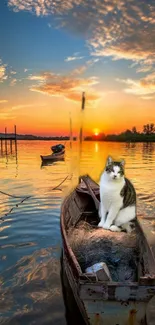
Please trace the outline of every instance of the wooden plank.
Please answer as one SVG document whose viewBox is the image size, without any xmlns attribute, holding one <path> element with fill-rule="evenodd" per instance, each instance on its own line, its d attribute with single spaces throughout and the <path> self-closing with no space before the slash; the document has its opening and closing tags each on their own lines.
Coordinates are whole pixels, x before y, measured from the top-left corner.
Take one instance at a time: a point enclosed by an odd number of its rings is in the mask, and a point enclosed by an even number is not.
<svg viewBox="0 0 155 325">
<path fill-rule="evenodd" d="M 80 289 L 80 296 L 82 300 L 105 300 L 126 301 L 130 300 L 141 301 L 148 301 L 154 296 L 155 292 L 155 286 L 138 286 L 138 284 L 131 283 L 126 285 L 124 284 L 112 282 L 114 283 L 111 283 L 104 282 L 104 283 L 98 282 L 100 283 L 81 284 Z"/>
<path fill-rule="evenodd" d="M 76 194 L 74 199 L 76 203 L 80 210 L 80 211 L 84 211 L 85 207 L 87 206 L 90 201 L 90 197 L 87 195 L 83 195 L 81 192 L 80 195 L 76 192 L 75 192 Z"/>
<path fill-rule="evenodd" d="M 145 220 L 140 214 L 137 218 L 138 228 L 139 226 L 142 237 L 142 244 L 144 248 L 144 263 L 146 258 L 147 259 L 146 264 L 146 268 L 151 276 L 151 277 L 155 277 L 155 220 L 152 220 L 154 221 L 145 218 Z M 145 265 L 144 266 L 145 268 Z"/>
<path fill-rule="evenodd" d="M 97 186 L 89 177 L 90 176 L 82 176 L 81 179 L 85 184 L 89 193 L 94 201 L 95 206 L 98 211 L 99 205 L 99 201 L 96 196 L 94 192 L 94 190 L 95 190 Z"/>
</svg>

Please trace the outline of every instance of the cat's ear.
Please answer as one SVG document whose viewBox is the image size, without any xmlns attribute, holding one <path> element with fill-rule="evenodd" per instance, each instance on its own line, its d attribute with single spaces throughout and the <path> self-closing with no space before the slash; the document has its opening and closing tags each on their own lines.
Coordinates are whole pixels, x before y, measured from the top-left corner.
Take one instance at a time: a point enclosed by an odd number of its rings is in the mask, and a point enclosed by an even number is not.
<svg viewBox="0 0 155 325">
<path fill-rule="evenodd" d="M 123 168 L 125 165 L 125 160 L 123 158 L 120 163 Z"/>
<path fill-rule="evenodd" d="M 108 156 L 106 164 L 107 165 L 111 164 L 113 160 L 111 156 Z"/>
</svg>

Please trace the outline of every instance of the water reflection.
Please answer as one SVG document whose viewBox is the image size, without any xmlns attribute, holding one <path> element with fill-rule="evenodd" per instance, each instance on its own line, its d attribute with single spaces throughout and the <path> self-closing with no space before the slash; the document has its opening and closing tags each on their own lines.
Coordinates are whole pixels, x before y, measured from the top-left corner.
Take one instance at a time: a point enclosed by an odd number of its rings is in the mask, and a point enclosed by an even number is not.
<svg viewBox="0 0 155 325">
<path fill-rule="evenodd" d="M 98 153 L 99 149 L 99 147 L 98 142 L 95 142 L 95 152 Z"/>
<path fill-rule="evenodd" d="M 142 152 L 143 159 L 152 161 L 152 159 L 151 159 L 153 154 L 154 154 L 155 147 L 155 143 L 151 142 L 146 142 L 148 143 L 143 143 Z"/>
<path fill-rule="evenodd" d="M 0 301 L 0 323 L 12 325 L 37 324 L 43 325 L 50 324 L 65 324 L 65 310 L 62 297 L 61 289 L 59 256 L 61 244 L 60 223 L 60 209 L 62 200 L 65 196 L 77 182 L 79 159 L 78 160 L 79 148 L 77 142 L 73 142 L 71 151 L 69 142 L 65 143 L 66 149 L 65 162 L 60 161 L 50 165 L 44 166 L 40 170 L 40 152 L 44 155 L 49 151 L 50 146 L 55 145 L 55 141 L 18 141 L 18 160 L 16 160 L 12 149 L 12 156 L 7 149 L 7 157 L 0 154 L 0 169 L 1 187 L 0 189 L 11 194 L 23 196 L 32 196 L 32 199 L 26 201 L 13 210 L 11 214 L 5 217 L 3 222 L 0 223 L 0 294 L 2 298 Z M 88 173 L 94 180 L 98 181 L 108 155 L 118 159 L 124 158 L 126 163 L 125 167 L 126 175 L 134 184 L 140 203 L 138 210 L 142 212 L 147 217 L 154 218 L 155 204 L 155 178 L 153 177 L 155 168 L 155 152 L 153 143 L 149 144 L 138 143 L 134 144 L 129 143 L 95 142 L 88 142 L 83 142 L 81 159 L 80 164 L 80 174 L 84 174 Z M 4 197 L 1 193 L 0 198 L 0 216 L 2 216 L 19 203 L 18 200 Z M 68 175 L 68 177 L 60 187 L 61 190 L 51 190 L 59 185 Z M 75 324 L 75 317 L 73 321 L 69 323 L 72 325 L 81 325 L 83 323 Z M 66 307 L 67 318 L 70 312 Z M 18 166 L 18 173 L 16 173 L 16 166 Z M 74 308 L 72 301 L 70 305 Z"/>
<path fill-rule="evenodd" d="M 135 149 L 136 147 L 136 143 L 134 142 L 127 142 L 126 144 L 126 148 L 129 149 Z"/>
<path fill-rule="evenodd" d="M 6 140 L 2 140 L 1 138 L 0 154 L 0 158 L 1 158 L 5 161 L 5 165 L 7 169 L 9 166 L 10 161 L 11 163 L 15 161 L 16 170 L 15 175 L 16 178 L 18 175 L 18 152 L 17 141 Z M 5 147 L 4 145 L 5 142 Z"/>
<path fill-rule="evenodd" d="M 57 248 L 52 248 L 50 249 L 44 249 L 37 251 L 32 255 L 21 258 L 15 266 L 7 270 L 0 278 L 1 284 L 0 295 L 1 293 L 0 309 L 3 315 L 0 319 L 4 324 L 38 324 L 42 325 L 47 324 L 58 324 L 65 325 L 65 311 L 62 297 L 62 293 L 60 283 L 60 266 L 59 259 L 53 256 L 55 255 L 59 256 L 60 254 Z M 6 280 L 12 276 L 12 285 Z M 9 313 L 9 312 L 12 308 L 13 313 L 11 319 Z"/>
<path fill-rule="evenodd" d="M 49 160 L 51 159 L 47 160 L 43 160 L 41 164 L 41 168 L 43 168 L 45 166 L 51 166 L 60 162 L 61 161 L 65 161 L 65 158 L 59 158 L 61 159 L 54 161 L 53 159 Z"/>
</svg>

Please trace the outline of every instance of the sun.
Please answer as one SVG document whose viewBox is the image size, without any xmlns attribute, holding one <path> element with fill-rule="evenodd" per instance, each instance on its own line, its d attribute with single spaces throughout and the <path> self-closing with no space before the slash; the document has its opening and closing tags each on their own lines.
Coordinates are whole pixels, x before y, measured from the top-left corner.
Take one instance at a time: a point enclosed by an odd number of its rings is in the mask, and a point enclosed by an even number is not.
<svg viewBox="0 0 155 325">
<path fill-rule="evenodd" d="M 98 128 L 95 128 L 93 131 L 95 136 L 98 136 L 100 131 Z"/>
</svg>

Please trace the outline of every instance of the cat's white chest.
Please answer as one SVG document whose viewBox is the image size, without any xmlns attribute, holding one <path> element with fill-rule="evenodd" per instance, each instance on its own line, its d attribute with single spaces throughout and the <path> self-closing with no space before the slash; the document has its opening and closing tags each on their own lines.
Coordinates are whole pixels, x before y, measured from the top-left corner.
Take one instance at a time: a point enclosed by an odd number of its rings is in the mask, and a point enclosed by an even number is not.
<svg viewBox="0 0 155 325">
<path fill-rule="evenodd" d="M 120 194 L 121 190 L 123 186 L 123 184 L 115 183 L 113 185 L 113 182 L 107 182 L 103 180 L 101 180 L 100 185 L 100 195 L 101 201 L 104 206 L 104 208 L 108 211 L 111 206 L 122 206 L 123 200 L 122 196 Z"/>
</svg>

